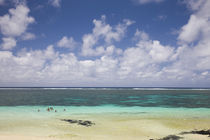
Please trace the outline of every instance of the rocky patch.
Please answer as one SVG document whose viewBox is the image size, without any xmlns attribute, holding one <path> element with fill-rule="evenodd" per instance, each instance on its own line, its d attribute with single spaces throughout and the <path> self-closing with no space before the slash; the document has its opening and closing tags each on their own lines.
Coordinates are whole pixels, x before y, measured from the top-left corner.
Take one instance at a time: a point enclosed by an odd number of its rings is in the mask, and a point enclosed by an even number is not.
<svg viewBox="0 0 210 140">
<path fill-rule="evenodd" d="M 210 136 L 210 129 L 208 130 L 197 130 L 186 132 L 182 132 L 177 135 L 195 134 L 204 135 L 208 135 L 209 138 Z M 148 139 L 151 140 L 179 140 L 183 139 L 184 135 L 183 137 L 175 135 L 171 135 L 158 139 Z"/>
<path fill-rule="evenodd" d="M 65 119 L 61 119 L 61 121 L 64 121 L 69 123 L 74 124 L 80 125 L 88 127 L 96 124 L 92 122 L 87 120 L 79 120 Z"/>
<path fill-rule="evenodd" d="M 163 138 L 157 140 L 179 140 L 184 138 L 179 136 L 174 135 L 170 135 Z"/>
<path fill-rule="evenodd" d="M 180 133 L 181 135 L 190 134 L 197 134 L 204 135 L 208 135 L 209 138 L 210 136 L 210 129 L 208 130 L 196 130 L 188 132 L 184 132 Z"/>
</svg>

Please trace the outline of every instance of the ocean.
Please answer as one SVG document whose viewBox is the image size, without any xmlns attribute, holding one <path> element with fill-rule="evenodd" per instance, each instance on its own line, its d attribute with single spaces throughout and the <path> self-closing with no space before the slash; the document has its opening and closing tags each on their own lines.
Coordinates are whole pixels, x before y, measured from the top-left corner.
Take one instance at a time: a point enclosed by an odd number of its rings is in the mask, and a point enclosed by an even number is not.
<svg viewBox="0 0 210 140">
<path fill-rule="evenodd" d="M 111 105 L 121 107 L 131 107 L 135 106 L 144 107 L 152 107 L 175 108 L 210 108 L 210 89 L 189 89 L 167 88 L 0 88 L 0 106 L 73 106 L 93 106 L 91 107 L 98 106 Z"/>
<path fill-rule="evenodd" d="M 210 89 L 196 89 L 162 88 L 0 88 L 0 111 L 8 112 L 14 114 L 15 113 L 22 112 L 21 114 L 29 112 L 37 112 L 37 110 L 43 111 L 45 112 L 47 107 L 53 107 L 58 109 L 56 110 L 66 114 L 63 110 L 68 108 L 70 114 L 75 113 L 111 113 L 109 112 L 117 113 L 121 112 L 124 113 L 128 113 L 132 112 L 134 113 L 143 112 L 152 113 L 158 111 L 162 112 L 173 111 L 179 111 L 183 114 L 188 114 L 192 115 L 194 113 L 199 114 L 201 117 L 203 112 L 204 115 L 210 115 Z"/>
<path fill-rule="evenodd" d="M 85 138 L 90 133 L 84 128 L 79 129 L 62 124 L 62 119 L 79 119 L 90 120 L 96 123 L 96 126 L 91 127 L 93 134 L 90 139 L 96 139 L 94 133 L 98 132 L 98 133 L 104 136 L 109 136 L 108 131 L 115 130 L 123 131 L 127 136 L 135 138 L 137 136 L 132 133 L 138 131 L 144 134 L 139 133 L 139 136 L 146 140 L 152 131 L 154 137 L 160 137 L 169 133 L 187 130 L 200 129 L 208 128 L 210 125 L 210 89 L 199 89 L 177 88 L 0 88 L 0 135 L 10 134 L 14 134 L 29 135 L 48 136 L 56 134 L 55 138 L 59 138 L 64 133 L 70 134 L 69 130 L 77 134 L 79 139 Z M 164 127 L 161 131 L 157 129 L 153 130 L 153 126 L 160 127 Z M 87 135 L 81 136 L 80 131 L 87 131 Z M 53 107 L 53 111 L 47 111 L 47 107 Z M 143 127 L 148 127 L 151 131 L 146 130 Z M 118 124 L 118 129 L 116 125 L 109 126 L 113 124 Z M 136 121 L 139 123 L 132 123 Z M 129 122 L 130 127 L 127 126 Z M 129 133 L 126 134 L 124 130 Z"/>
</svg>

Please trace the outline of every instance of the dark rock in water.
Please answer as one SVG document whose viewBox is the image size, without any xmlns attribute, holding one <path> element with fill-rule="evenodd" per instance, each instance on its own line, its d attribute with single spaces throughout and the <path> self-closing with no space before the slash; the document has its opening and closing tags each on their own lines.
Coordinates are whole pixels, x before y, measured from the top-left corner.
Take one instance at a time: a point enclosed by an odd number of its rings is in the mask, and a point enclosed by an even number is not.
<svg viewBox="0 0 210 140">
<path fill-rule="evenodd" d="M 210 137 L 210 129 L 208 130 L 200 130 L 198 131 L 196 130 L 188 132 L 182 132 L 178 135 L 192 134 L 209 135 L 207 136 Z M 159 139 L 156 140 L 179 140 L 184 138 L 179 136 L 174 135 L 170 135 L 163 138 Z M 152 139 L 151 139 L 149 140 L 154 140 Z"/>
<path fill-rule="evenodd" d="M 184 139 L 182 137 L 174 135 L 170 135 L 163 138 L 157 140 L 177 140 Z"/>
<path fill-rule="evenodd" d="M 79 121 L 75 120 L 69 120 L 71 119 L 67 120 L 64 119 L 63 121 L 66 121 L 70 123 L 77 123 Z"/>
<path fill-rule="evenodd" d="M 192 131 L 192 134 L 198 134 L 205 135 L 209 135 L 210 138 L 210 129 L 208 130 L 204 130 L 196 131 Z"/>
<path fill-rule="evenodd" d="M 210 129 L 208 130 L 200 130 L 198 131 L 196 130 L 188 132 L 184 132 L 180 133 L 181 135 L 188 134 L 194 134 L 207 135 L 210 137 Z"/>
<path fill-rule="evenodd" d="M 86 126 L 91 126 L 93 123 L 90 121 L 82 121 L 78 123 L 78 124 Z"/>
<path fill-rule="evenodd" d="M 79 125 L 82 125 L 88 127 L 94 125 L 96 124 L 90 121 L 84 120 L 86 121 L 80 120 L 76 120 L 66 119 L 62 119 L 62 121 L 65 121 L 69 123 L 75 123 Z"/>
</svg>

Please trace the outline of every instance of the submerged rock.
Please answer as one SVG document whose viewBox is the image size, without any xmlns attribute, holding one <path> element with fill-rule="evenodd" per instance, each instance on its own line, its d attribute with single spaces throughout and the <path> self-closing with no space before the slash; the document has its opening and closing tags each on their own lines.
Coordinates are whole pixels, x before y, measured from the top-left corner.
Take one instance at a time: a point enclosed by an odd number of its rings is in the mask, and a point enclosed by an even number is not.
<svg viewBox="0 0 210 140">
<path fill-rule="evenodd" d="M 184 138 L 179 136 L 174 135 L 170 135 L 163 138 L 157 140 L 179 140 Z"/>
<path fill-rule="evenodd" d="M 87 120 L 83 121 L 85 120 L 78 120 L 66 119 L 62 119 L 60 120 L 65 121 L 69 123 L 75 123 L 79 125 L 82 125 L 88 127 L 96 124 L 92 122 Z"/>
<path fill-rule="evenodd" d="M 78 123 L 78 121 L 76 120 L 64 119 L 61 121 L 65 121 L 71 123 Z"/>
<path fill-rule="evenodd" d="M 94 124 L 90 121 L 83 121 L 78 123 L 81 125 L 88 126 L 90 126 Z"/>
<path fill-rule="evenodd" d="M 177 135 L 180 135 L 193 134 L 208 135 L 209 138 L 210 136 L 210 129 L 208 130 L 197 130 L 186 132 L 182 132 Z M 180 140 L 184 138 L 176 135 L 170 135 L 159 139 L 148 139 L 151 140 Z"/>
<path fill-rule="evenodd" d="M 188 132 L 184 132 L 180 133 L 181 135 L 188 134 L 194 134 L 207 135 L 210 137 L 210 129 L 208 130 L 196 130 Z"/>
</svg>

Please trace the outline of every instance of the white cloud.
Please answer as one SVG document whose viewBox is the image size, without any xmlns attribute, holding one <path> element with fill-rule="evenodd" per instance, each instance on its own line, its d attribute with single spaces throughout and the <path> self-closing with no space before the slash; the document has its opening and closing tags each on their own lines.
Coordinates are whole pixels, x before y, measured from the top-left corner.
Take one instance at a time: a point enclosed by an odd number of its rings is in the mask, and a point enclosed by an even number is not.
<svg viewBox="0 0 210 140">
<path fill-rule="evenodd" d="M 163 71 L 173 79 L 173 78 L 182 79 L 188 79 L 193 81 L 198 81 L 202 79 L 209 82 L 208 79 L 209 79 L 209 75 L 205 75 L 205 73 L 208 73 L 210 69 L 210 40 L 209 42 L 210 34 L 210 19 L 209 21 L 210 15 L 210 1 L 206 0 L 197 0 L 199 1 L 192 0 L 188 0 L 190 1 L 185 1 L 194 13 L 190 16 L 188 23 L 181 28 L 181 32 L 179 34 L 178 38 L 180 46 L 177 50 L 175 55 L 174 56 L 176 61 L 169 66 L 165 67 Z"/>
<path fill-rule="evenodd" d="M 182 27 L 181 32 L 179 35 L 178 39 L 185 42 L 190 43 L 197 40 L 199 36 L 201 36 L 203 32 L 207 29 L 208 29 L 209 24 L 207 20 L 201 17 L 201 18 L 195 15 L 191 15 L 187 25 L 186 23 L 186 25 Z"/>
<path fill-rule="evenodd" d="M 179 56 L 179 59 L 189 60 L 188 58 L 190 55 L 191 51 L 184 50 L 190 48 L 181 49 L 174 51 L 173 47 L 165 46 L 154 40 L 149 39 L 145 41 L 140 39 L 136 46 L 125 49 L 120 56 L 115 57 L 113 53 L 116 48 L 112 45 L 107 47 L 104 54 L 98 58 L 81 60 L 73 53 L 64 53 L 56 52 L 53 46 L 49 45 L 45 50 L 33 50 L 28 51 L 24 49 L 18 52 L 16 56 L 10 52 L 6 51 L 0 51 L 0 74 L 1 78 L 0 81 L 1 85 L 15 81 L 22 82 L 25 86 L 28 84 L 33 84 L 37 86 L 105 86 L 103 85 L 112 86 L 120 86 L 124 85 L 139 86 L 158 85 L 167 86 L 170 82 L 173 86 L 173 81 L 177 81 L 185 79 L 189 84 L 191 76 L 194 75 L 191 64 L 200 64 L 195 61 L 191 63 L 184 61 L 178 61 L 170 60 L 172 56 L 178 52 Z M 197 78 L 206 78 L 209 72 L 207 67 L 200 72 L 201 77 L 196 74 Z M 203 67 L 209 61 L 201 61 L 200 66 L 197 67 Z M 186 52 L 190 52 L 187 55 Z M 181 54 L 185 52 L 185 55 Z"/>
<path fill-rule="evenodd" d="M 76 47 L 75 46 L 77 45 L 77 42 L 72 38 L 74 37 L 69 37 L 69 38 L 65 36 L 59 41 L 58 41 L 57 45 L 60 47 L 68 48 L 72 49 Z"/>
<path fill-rule="evenodd" d="M 163 0 L 137 0 L 135 1 L 139 3 L 140 4 L 154 3 L 152 2 L 156 3 L 159 3 L 165 1 Z"/>
<path fill-rule="evenodd" d="M 27 40 L 34 39 L 35 37 L 35 35 L 31 33 L 26 32 L 29 24 L 35 22 L 34 18 L 28 15 L 30 11 L 30 9 L 25 5 L 25 1 L 17 0 L 18 1 L 14 1 L 17 3 L 16 8 L 13 8 L 9 9 L 9 14 L 5 14 L 4 16 L 0 16 L 0 31 L 4 37 L 2 38 L 3 42 L 1 45 L 1 48 L 5 50 L 10 50 L 16 46 L 17 39 L 15 38 L 20 37 L 22 41 L 23 40 Z"/>
<path fill-rule="evenodd" d="M 137 30 L 135 34 L 136 39 L 140 39 L 139 40 L 135 47 L 131 47 L 126 49 L 123 53 L 122 57 L 120 59 L 119 67 L 118 71 L 119 77 L 123 78 L 121 79 L 126 79 L 130 77 L 134 78 L 136 77 L 145 79 L 146 78 L 159 78 L 164 75 L 162 75 L 161 69 L 160 65 L 166 63 L 173 61 L 172 58 L 175 52 L 173 47 L 161 45 L 159 41 L 155 40 L 150 40 L 148 35 L 144 32 L 139 30 Z"/>
<path fill-rule="evenodd" d="M 193 10 L 199 10 L 206 1 L 207 0 L 185 0 L 184 3 L 186 3 L 189 8 Z"/>
<path fill-rule="evenodd" d="M 187 24 L 182 27 L 178 39 L 183 42 L 190 43 L 195 42 L 193 41 L 198 41 L 209 38 L 210 36 L 210 15 L 210 1 L 208 0 L 200 0 L 196 1 L 194 0 L 190 0 L 185 2 L 189 5 L 190 5 L 191 9 L 196 11 L 191 15 L 189 20 Z"/>
<path fill-rule="evenodd" d="M 1 69 L 0 70 L 0 75 L 2 76 L 2 80 L 1 78 L 0 83 L 3 83 L 8 81 L 13 82 L 17 80 L 21 83 L 22 81 L 26 86 L 28 82 L 32 80 L 32 83 L 40 80 L 44 80 L 42 79 L 44 75 L 43 74 L 42 69 L 47 66 L 49 61 L 53 61 L 57 56 L 56 52 L 54 51 L 53 46 L 49 46 L 44 50 L 27 51 L 24 49 L 20 52 L 18 52 L 17 56 L 13 55 L 11 52 L 5 51 L 0 51 L 0 56 L 1 54 L 0 61 L 0 65 Z M 8 74 L 8 76 L 7 76 L 3 74 Z M 46 75 L 45 78 L 47 78 Z"/>
<path fill-rule="evenodd" d="M 12 56 L 12 52 L 8 51 L 0 51 L 0 58 L 1 60 L 9 58 L 13 57 Z"/>
<path fill-rule="evenodd" d="M 5 36 L 9 36 L 14 37 L 19 36 L 25 32 L 29 24 L 33 23 L 35 21 L 33 17 L 27 15 L 31 11 L 24 5 L 18 5 L 14 10 L 13 8 L 9 10 L 9 14 L 7 14 L 3 16 L 0 17 L 0 27 L 1 33 Z"/>
<path fill-rule="evenodd" d="M 207 26 L 209 13 L 207 12 L 210 7 L 206 9 L 206 3 L 193 12 L 187 24 L 182 27 L 178 39 L 180 43 L 177 47 L 162 44 L 160 41 L 151 39 L 147 33 L 137 29 L 134 36 L 136 44 L 123 50 L 117 47 L 114 43 L 122 40 L 126 33 L 127 27 L 134 22 L 127 19 L 113 27 L 105 22 L 105 16 L 102 16 L 100 20 L 93 19 L 94 27 L 91 33 L 83 35 L 82 40 L 81 52 L 83 56 L 91 56 L 81 58 L 72 53 L 64 53 L 54 50 L 54 45 L 49 45 L 45 50 L 29 50 L 23 49 L 15 54 L 8 51 L 0 51 L 0 82 L 1 86 L 8 85 L 15 81 L 19 81 L 15 84 L 21 83 L 25 86 L 35 85 L 38 86 L 117 86 L 185 86 L 189 85 L 204 86 L 209 85 L 210 81 L 210 44 L 209 37 L 210 31 Z M 73 38 L 65 36 L 56 44 L 61 47 L 70 47 L 73 41 Z M 193 16 L 201 22 L 203 19 L 207 24 L 193 23 L 194 19 L 192 19 Z M 204 80 L 203 84 L 199 82 Z"/>
<path fill-rule="evenodd" d="M 94 54 L 94 50 L 92 49 L 93 45 L 95 45 L 97 41 L 95 38 L 92 34 L 87 34 L 83 36 L 82 41 L 83 39 L 82 51 L 83 52 L 81 52 L 83 56 L 93 55 Z"/>
<path fill-rule="evenodd" d="M 137 29 L 134 35 L 134 38 L 132 39 L 137 40 L 148 40 L 149 39 L 149 35 L 145 32 L 143 31 L 139 31 L 141 30 Z"/>
<path fill-rule="evenodd" d="M 116 27 L 111 27 L 108 23 L 107 25 L 105 21 L 106 19 L 107 18 L 103 15 L 101 18 L 101 20 L 98 20 L 94 19 L 93 22 L 95 26 L 93 30 L 92 36 L 93 35 L 97 40 L 99 37 L 104 38 L 104 39 L 107 43 L 111 43 L 111 41 L 121 41 L 119 40 L 123 37 L 126 30 L 129 25 L 133 24 L 133 21 L 128 20 L 124 20 L 123 23 L 121 23 L 115 26 Z"/>
<path fill-rule="evenodd" d="M 2 38 L 3 43 L 0 45 L 3 50 L 10 50 L 14 47 L 16 46 L 16 40 L 14 38 L 10 37 L 8 37 L 4 38 L 6 37 Z"/>
<path fill-rule="evenodd" d="M 201 75 L 205 76 L 209 74 L 209 72 L 207 71 L 203 72 L 202 71 Z"/>
<path fill-rule="evenodd" d="M 23 35 L 21 37 L 22 40 L 32 40 L 36 38 L 36 37 L 33 33 L 25 32 L 27 33 L 23 33 Z"/>
<path fill-rule="evenodd" d="M 151 44 L 147 44 L 147 42 L 145 45 L 149 45 L 147 46 L 146 46 L 145 50 L 149 52 L 148 53 L 151 57 L 154 62 L 163 62 L 170 61 L 170 58 L 174 52 L 173 51 L 174 49 L 173 48 L 169 46 L 165 46 L 161 45 L 159 41 L 155 40 L 153 41 L 149 43 Z M 142 44 L 140 44 L 140 46 L 143 45 L 145 44 L 144 43 Z"/>
<path fill-rule="evenodd" d="M 210 40 L 209 42 L 210 34 L 210 11 L 210 1 L 206 0 L 202 1 L 202 3 L 197 6 L 193 6 L 193 5 L 195 1 L 191 0 L 193 1 L 189 1 L 189 4 L 192 5 L 192 9 L 196 9 L 194 13 L 191 15 L 189 20 L 187 24 L 183 26 L 178 38 L 180 41 L 184 41 L 186 43 L 190 43 L 197 42 L 192 45 L 189 46 L 193 54 L 192 57 L 206 57 L 210 55 Z M 193 8 L 195 7 L 200 7 L 198 8 Z M 198 3 L 200 3 L 199 0 Z"/>
<path fill-rule="evenodd" d="M 123 38 L 128 26 L 129 26 L 135 22 L 127 19 L 123 19 L 123 23 L 119 23 L 118 25 L 114 26 L 113 27 L 105 22 L 106 18 L 104 15 L 102 15 L 100 20 L 96 20 L 96 19 L 93 20 L 94 26 L 92 33 L 88 34 L 85 34 L 82 39 L 83 41 L 81 54 L 84 56 L 94 56 L 101 55 L 104 53 L 105 53 L 106 46 L 108 46 L 115 41 L 119 41 Z M 105 46 L 101 46 L 97 47 L 94 49 L 95 48 L 92 48 L 96 46 L 98 41 L 99 41 L 102 40 L 105 42 Z"/>
<path fill-rule="evenodd" d="M 52 6 L 56 7 L 60 7 L 61 5 L 61 0 L 49 0 L 49 2 Z"/>
</svg>

